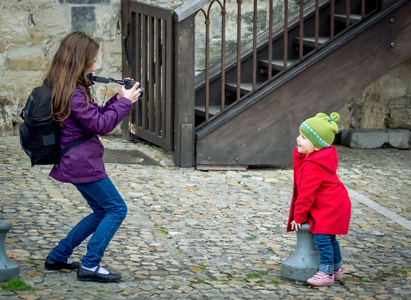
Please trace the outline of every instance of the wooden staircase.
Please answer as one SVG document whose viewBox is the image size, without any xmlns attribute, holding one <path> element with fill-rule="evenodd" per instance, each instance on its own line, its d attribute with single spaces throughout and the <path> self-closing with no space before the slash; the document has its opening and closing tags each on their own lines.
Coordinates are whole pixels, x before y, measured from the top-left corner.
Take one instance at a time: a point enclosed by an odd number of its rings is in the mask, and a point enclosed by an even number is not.
<svg viewBox="0 0 411 300">
<path fill-rule="evenodd" d="M 252 42 L 245 44 L 241 43 L 241 30 L 237 30 L 237 52 L 226 55 L 224 46 L 221 47 L 221 63 L 209 65 L 209 45 L 211 13 L 216 11 L 214 5 L 222 9 L 218 13 L 221 19 L 221 40 L 224 40 L 227 1 L 215 0 L 191 0 L 174 9 L 161 8 L 134 0 L 122 0 L 123 77 L 137 78 L 146 87 L 142 100 L 137 103 L 123 124 L 123 136 L 128 139 L 143 139 L 174 153 L 174 164 L 183 167 L 195 167 L 199 169 L 245 169 L 249 167 L 289 165 L 292 159 L 292 152 L 301 122 L 319 112 L 331 113 L 340 109 L 351 99 L 374 81 L 411 57 L 411 0 L 293 0 L 300 3 L 300 11 L 290 14 L 284 10 L 284 22 L 273 24 L 272 12 L 273 0 L 269 0 L 269 23 L 267 31 L 257 35 L 255 21 L 253 27 Z M 195 77 L 196 18 L 199 14 L 205 18 L 205 71 Z M 230 1 L 230 8 L 237 7 L 237 28 L 241 28 L 241 6 L 244 1 Z M 258 20 L 256 11 L 261 2 L 255 0 L 248 3 L 254 3 L 254 20 Z M 292 0 L 284 0 L 284 8 Z"/>
<path fill-rule="evenodd" d="M 280 28 L 273 32 L 272 48 L 272 57 L 267 59 L 267 53 L 270 46 L 267 42 L 267 33 L 259 38 L 257 54 L 257 72 L 253 72 L 252 45 L 244 47 L 249 52 L 242 53 L 241 68 L 241 81 L 239 86 L 234 57 L 227 57 L 227 66 L 225 76 L 225 104 L 221 105 L 221 73 L 218 66 L 210 70 L 209 105 L 204 104 L 205 87 L 203 73 L 198 76 L 196 82 L 196 138 L 195 163 L 197 169 L 244 169 L 250 166 L 272 166 L 287 165 L 291 163 L 291 151 L 295 144 L 299 124 L 305 119 L 319 112 L 331 113 L 340 109 L 350 99 L 372 82 L 411 56 L 410 27 L 411 1 L 398 1 L 387 4 L 388 8 L 378 7 L 378 1 L 335 1 L 334 7 L 330 7 L 330 1 L 304 12 L 303 27 L 295 20 L 291 20 L 286 33 Z M 281 51 L 286 44 L 286 53 Z"/>
</svg>

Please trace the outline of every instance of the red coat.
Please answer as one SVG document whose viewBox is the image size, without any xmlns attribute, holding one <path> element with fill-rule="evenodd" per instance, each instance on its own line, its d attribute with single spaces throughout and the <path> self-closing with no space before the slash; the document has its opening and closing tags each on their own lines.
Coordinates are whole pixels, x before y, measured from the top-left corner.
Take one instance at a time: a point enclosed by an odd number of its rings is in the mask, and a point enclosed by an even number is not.
<svg viewBox="0 0 411 300">
<path fill-rule="evenodd" d="M 346 189 L 336 174 L 338 162 L 338 158 L 336 148 L 332 146 L 321 150 L 312 152 L 309 156 L 298 153 L 297 148 L 293 149 L 293 153 L 294 157 L 293 161 L 294 179 L 293 194 L 287 228 L 287 232 L 291 230 L 290 222 L 294 219 L 296 223 L 302 223 L 309 221 L 311 231 L 315 234 L 329 234 L 333 235 L 342 234 L 347 234 L 351 215 L 351 203 Z"/>
</svg>

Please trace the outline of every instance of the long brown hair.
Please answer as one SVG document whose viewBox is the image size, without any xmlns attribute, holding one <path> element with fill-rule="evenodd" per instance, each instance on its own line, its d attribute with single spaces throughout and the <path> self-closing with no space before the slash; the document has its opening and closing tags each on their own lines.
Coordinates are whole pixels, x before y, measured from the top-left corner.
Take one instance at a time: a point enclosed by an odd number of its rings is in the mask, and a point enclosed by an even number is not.
<svg viewBox="0 0 411 300">
<path fill-rule="evenodd" d="M 57 51 L 54 56 L 50 67 L 46 75 L 46 79 L 52 85 L 52 111 L 54 114 L 54 118 L 62 126 L 65 120 L 70 116 L 71 106 L 71 101 L 75 88 L 78 87 L 83 90 L 85 97 L 85 108 L 94 100 L 91 96 L 89 87 L 92 83 L 88 77 L 87 71 L 93 64 L 99 49 L 99 44 L 91 37 L 84 32 L 80 31 L 74 31 L 66 36 L 62 41 Z"/>
</svg>

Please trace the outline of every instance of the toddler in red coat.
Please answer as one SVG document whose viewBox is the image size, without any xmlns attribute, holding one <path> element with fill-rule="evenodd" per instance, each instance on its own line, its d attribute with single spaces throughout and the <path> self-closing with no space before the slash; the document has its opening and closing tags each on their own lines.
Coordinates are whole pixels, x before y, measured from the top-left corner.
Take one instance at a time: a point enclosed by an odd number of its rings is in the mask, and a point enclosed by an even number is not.
<svg viewBox="0 0 411 300">
<path fill-rule="evenodd" d="M 297 148 L 293 149 L 293 163 L 294 177 L 293 194 L 287 228 L 287 232 L 300 229 L 302 223 L 309 222 L 311 231 L 314 235 L 315 244 L 320 256 L 319 270 L 313 277 L 308 279 L 307 283 L 314 286 L 328 286 L 333 285 L 335 280 L 341 280 L 343 275 L 341 250 L 336 235 L 347 234 L 351 215 L 351 203 L 346 189 L 336 174 L 338 162 L 337 149 L 331 145 L 338 131 L 338 127 L 336 123 L 339 119 L 339 114 L 334 112 L 329 116 L 321 112 L 314 117 L 308 119 L 299 126 L 300 134 L 297 138 Z"/>
</svg>

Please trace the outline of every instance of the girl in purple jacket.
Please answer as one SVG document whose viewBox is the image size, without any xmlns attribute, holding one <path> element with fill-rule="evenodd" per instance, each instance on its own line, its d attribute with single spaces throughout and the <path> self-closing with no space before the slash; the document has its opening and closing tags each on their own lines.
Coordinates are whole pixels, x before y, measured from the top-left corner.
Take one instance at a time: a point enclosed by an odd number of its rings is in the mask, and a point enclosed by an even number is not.
<svg viewBox="0 0 411 300">
<path fill-rule="evenodd" d="M 72 183 L 80 192 L 87 202 L 92 211 L 89 215 L 83 218 L 55 248 L 49 253 L 45 263 L 45 268 L 50 270 L 71 269 L 78 269 L 77 280 L 84 281 L 113 282 L 121 279 L 121 274 L 114 274 L 99 266 L 105 250 L 117 230 L 126 216 L 127 208 L 125 203 L 105 171 L 103 160 L 104 148 L 97 135 L 105 135 L 112 131 L 128 114 L 140 95 L 139 83 L 127 91 L 122 84 L 118 89 L 118 93 L 114 96 L 102 107 L 97 104 L 90 93 L 90 87 L 92 83 L 88 76 L 96 70 L 95 65 L 98 55 L 99 45 L 93 38 L 81 31 L 76 31 L 67 35 L 62 41 L 54 57 L 47 73 L 46 78 L 52 87 L 52 107 L 56 120 L 61 124 L 61 148 L 80 137 L 87 135 L 94 135 L 91 139 L 69 150 L 66 154 L 62 155 L 60 163 L 51 169 L 50 176 L 58 181 Z M 91 235 L 87 248 L 87 252 L 82 258 L 81 265 L 69 259 L 74 249 Z"/>
</svg>

